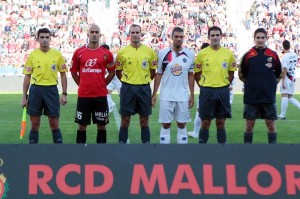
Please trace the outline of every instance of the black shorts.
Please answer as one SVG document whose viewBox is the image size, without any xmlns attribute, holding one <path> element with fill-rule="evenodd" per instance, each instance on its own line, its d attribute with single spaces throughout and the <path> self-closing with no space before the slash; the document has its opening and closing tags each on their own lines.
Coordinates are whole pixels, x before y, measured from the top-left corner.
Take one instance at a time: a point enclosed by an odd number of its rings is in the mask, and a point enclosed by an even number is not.
<svg viewBox="0 0 300 199">
<path fill-rule="evenodd" d="M 277 109 L 275 104 L 245 104 L 244 107 L 244 116 L 243 114 L 244 119 L 251 120 L 260 119 L 277 120 Z"/>
<path fill-rule="evenodd" d="M 206 87 L 200 87 L 199 104 L 199 117 L 203 120 L 211 120 L 215 118 L 221 119 L 230 118 L 231 118 L 231 110 L 229 92 L 229 87 L 227 86 L 225 87 L 218 88 Z"/>
<path fill-rule="evenodd" d="M 77 107 L 75 119 L 75 123 L 77 123 L 81 125 L 90 125 L 91 123 L 91 116 L 94 124 L 96 123 L 101 125 L 105 125 L 109 123 L 108 105 L 107 101 L 107 97 L 106 96 L 104 97 L 86 98 L 78 97 L 77 103 Z"/>
<path fill-rule="evenodd" d="M 126 116 L 133 115 L 137 113 L 138 113 L 144 116 L 148 116 L 150 115 L 152 110 L 151 103 L 151 91 L 150 84 L 142 85 L 134 85 L 128 84 L 123 82 L 122 85 L 120 93 L 120 114 Z"/>
<path fill-rule="evenodd" d="M 28 103 L 28 114 L 34 116 L 40 116 L 43 114 L 49 116 L 47 117 L 52 117 L 56 118 L 60 116 L 60 105 L 58 89 L 56 85 L 51 86 L 47 86 L 31 85 L 29 90 Z"/>
</svg>

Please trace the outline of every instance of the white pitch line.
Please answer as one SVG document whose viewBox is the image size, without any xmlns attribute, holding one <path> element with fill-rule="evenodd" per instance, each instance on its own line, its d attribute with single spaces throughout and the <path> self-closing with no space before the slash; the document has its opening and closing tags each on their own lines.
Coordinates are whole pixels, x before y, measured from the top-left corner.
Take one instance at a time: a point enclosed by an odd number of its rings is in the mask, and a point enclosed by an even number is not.
<svg viewBox="0 0 300 199">
<path fill-rule="evenodd" d="M 119 130 L 120 126 L 121 120 L 118 110 L 117 106 L 115 104 L 114 110 L 113 108 L 113 113 L 116 125 L 118 130 Z"/>
</svg>

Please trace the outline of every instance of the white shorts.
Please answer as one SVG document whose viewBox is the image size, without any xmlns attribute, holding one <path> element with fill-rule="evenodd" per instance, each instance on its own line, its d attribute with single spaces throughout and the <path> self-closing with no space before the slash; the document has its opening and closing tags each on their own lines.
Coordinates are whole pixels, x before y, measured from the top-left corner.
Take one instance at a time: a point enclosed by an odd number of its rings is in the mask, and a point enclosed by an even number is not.
<svg viewBox="0 0 300 199">
<path fill-rule="evenodd" d="M 295 86 L 295 82 L 290 80 L 291 79 L 286 78 L 285 80 L 285 84 L 286 88 L 284 90 L 282 87 L 282 82 L 279 84 L 281 84 L 280 88 L 280 92 L 283 94 L 287 94 L 294 95 Z"/>
<path fill-rule="evenodd" d="M 116 75 L 112 80 L 107 86 L 107 89 L 113 91 L 113 90 L 117 90 L 118 94 L 120 94 L 120 91 L 122 84 L 118 78 L 117 77 Z"/>
<path fill-rule="evenodd" d="M 175 102 L 171 101 L 160 100 L 159 118 L 159 122 L 162 123 L 171 123 L 173 120 L 174 118 L 177 122 L 184 123 L 189 122 L 191 121 L 189 107 L 188 109 L 189 104 L 188 101 Z"/>
</svg>

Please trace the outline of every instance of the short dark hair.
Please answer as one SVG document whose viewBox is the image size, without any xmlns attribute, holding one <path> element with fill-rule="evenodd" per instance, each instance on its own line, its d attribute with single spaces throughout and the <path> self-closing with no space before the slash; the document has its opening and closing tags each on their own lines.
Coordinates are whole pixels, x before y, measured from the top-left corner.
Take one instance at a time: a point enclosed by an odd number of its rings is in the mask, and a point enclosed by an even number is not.
<svg viewBox="0 0 300 199">
<path fill-rule="evenodd" d="M 288 40 L 284 40 L 282 44 L 282 45 L 285 50 L 289 50 L 290 48 L 290 42 Z"/>
<path fill-rule="evenodd" d="M 257 28 L 254 33 L 254 39 L 255 37 L 257 34 L 257 33 L 261 33 L 265 34 L 265 37 L 267 37 L 267 33 L 265 29 L 263 28 Z"/>
<path fill-rule="evenodd" d="M 110 48 L 107 44 L 104 44 L 100 46 L 104 48 L 106 48 L 104 49 L 110 50 Z"/>
<path fill-rule="evenodd" d="M 37 33 L 37 38 L 39 38 L 40 34 L 43 33 L 49 33 L 50 36 L 51 34 L 51 33 L 49 29 L 47 28 L 40 28 Z"/>
<path fill-rule="evenodd" d="M 175 36 L 174 35 L 174 32 L 184 32 L 184 30 L 182 28 L 178 27 L 174 27 L 173 31 L 172 29 L 171 37 Z"/>
<path fill-rule="evenodd" d="M 141 26 L 136 24 L 132 24 L 129 29 L 129 32 L 131 30 L 132 27 L 139 27 L 141 33 Z M 130 32 L 129 33 L 130 33 Z"/>
<path fill-rule="evenodd" d="M 208 33 L 208 38 L 210 35 L 211 31 L 220 31 L 220 35 L 222 35 L 222 31 L 221 28 L 220 28 L 216 26 L 213 26 L 209 28 Z"/>
<path fill-rule="evenodd" d="M 203 49 L 209 46 L 210 44 L 206 42 L 202 44 L 200 48 L 201 49 Z"/>
</svg>

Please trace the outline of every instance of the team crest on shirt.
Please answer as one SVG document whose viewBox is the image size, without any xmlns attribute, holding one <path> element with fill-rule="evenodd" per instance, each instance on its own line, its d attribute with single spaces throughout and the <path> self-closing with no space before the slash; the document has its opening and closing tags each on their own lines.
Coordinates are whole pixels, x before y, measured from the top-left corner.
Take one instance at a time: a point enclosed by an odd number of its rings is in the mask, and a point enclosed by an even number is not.
<svg viewBox="0 0 300 199">
<path fill-rule="evenodd" d="M 156 66 L 157 64 L 157 60 L 154 60 L 152 63 L 153 66 Z"/>
<path fill-rule="evenodd" d="M 142 68 L 147 68 L 148 67 L 148 63 L 147 60 L 143 60 L 142 63 Z"/>
<path fill-rule="evenodd" d="M 178 76 L 182 74 L 182 66 L 180 64 L 176 64 L 171 67 L 171 72 L 174 76 Z"/>
<path fill-rule="evenodd" d="M 106 61 L 108 59 L 107 55 L 104 55 L 103 59 Z"/>
<path fill-rule="evenodd" d="M 185 58 L 183 58 L 183 62 L 186 63 L 187 61 L 187 59 Z"/>
<path fill-rule="evenodd" d="M 270 57 L 266 60 L 269 62 L 272 62 L 272 57 Z"/>
<path fill-rule="evenodd" d="M 52 64 L 51 67 L 51 68 L 54 72 L 56 69 L 56 64 Z"/>
</svg>

